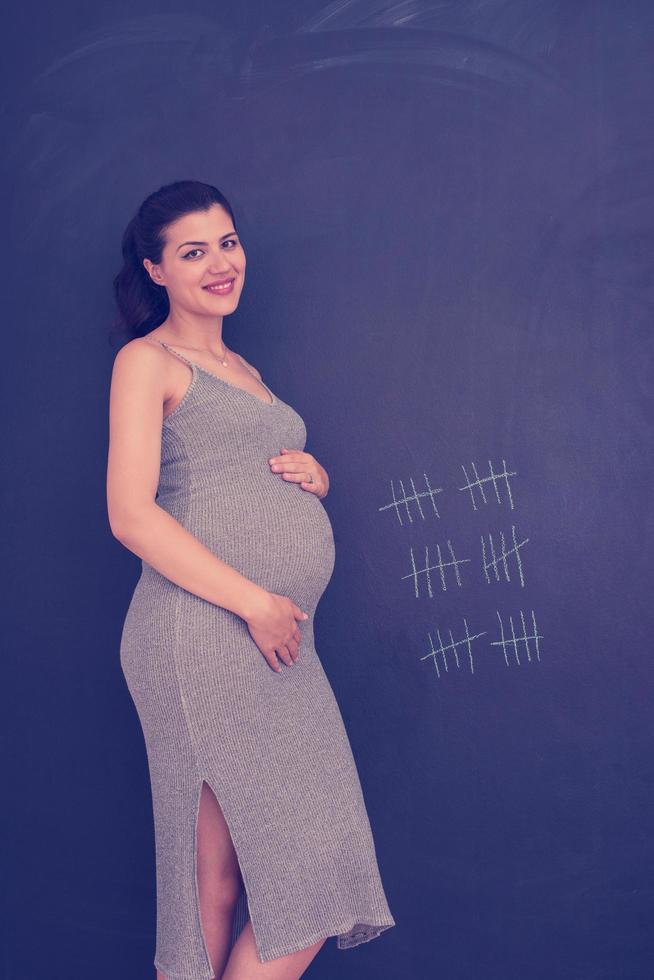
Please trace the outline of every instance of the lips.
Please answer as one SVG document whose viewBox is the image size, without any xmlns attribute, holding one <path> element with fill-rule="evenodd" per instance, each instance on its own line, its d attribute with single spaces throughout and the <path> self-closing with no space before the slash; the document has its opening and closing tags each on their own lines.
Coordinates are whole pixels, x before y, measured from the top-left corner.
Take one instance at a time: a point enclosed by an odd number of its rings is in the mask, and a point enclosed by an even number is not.
<svg viewBox="0 0 654 980">
<path fill-rule="evenodd" d="M 202 287 L 204 289 L 212 294 L 217 295 L 228 294 L 233 290 L 234 276 L 227 279 L 217 280 Z"/>
</svg>

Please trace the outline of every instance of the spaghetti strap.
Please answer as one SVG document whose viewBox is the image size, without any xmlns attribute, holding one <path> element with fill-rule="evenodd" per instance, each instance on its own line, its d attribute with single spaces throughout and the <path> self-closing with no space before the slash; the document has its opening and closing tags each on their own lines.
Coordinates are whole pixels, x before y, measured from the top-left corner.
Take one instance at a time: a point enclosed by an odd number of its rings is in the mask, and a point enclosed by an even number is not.
<svg viewBox="0 0 654 980">
<path fill-rule="evenodd" d="M 252 368 L 238 352 L 234 352 L 243 365 L 253 377 L 255 377 L 259 382 L 263 381 L 261 380 Z"/>
<path fill-rule="evenodd" d="M 164 347 L 168 351 L 182 360 L 194 369 L 195 365 L 193 362 L 165 343 L 165 342 L 158 340 L 157 342 Z"/>
</svg>

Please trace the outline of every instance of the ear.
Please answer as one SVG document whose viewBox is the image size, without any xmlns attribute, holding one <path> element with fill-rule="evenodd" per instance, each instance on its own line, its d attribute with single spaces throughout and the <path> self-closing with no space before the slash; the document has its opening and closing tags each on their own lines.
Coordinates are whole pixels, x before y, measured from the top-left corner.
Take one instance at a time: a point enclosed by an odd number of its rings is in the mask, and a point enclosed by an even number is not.
<svg viewBox="0 0 654 980">
<path fill-rule="evenodd" d="M 157 286 L 164 286 L 164 280 L 159 267 L 153 264 L 149 258 L 144 258 L 143 263 L 150 277 Z"/>
</svg>

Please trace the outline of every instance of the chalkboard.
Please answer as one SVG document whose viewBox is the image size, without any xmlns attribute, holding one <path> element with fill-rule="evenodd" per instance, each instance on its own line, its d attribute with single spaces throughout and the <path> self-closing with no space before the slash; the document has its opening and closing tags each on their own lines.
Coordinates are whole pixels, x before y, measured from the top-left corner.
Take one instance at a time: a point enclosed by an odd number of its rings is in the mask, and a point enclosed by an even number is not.
<svg viewBox="0 0 654 980">
<path fill-rule="evenodd" d="M 193 178 L 216 184 L 233 204 L 249 265 L 243 298 L 223 335 L 307 422 L 307 447 L 331 475 L 325 505 L 334 526 L 337 565 L 316 617 L 317 647 L 343 713 L 362 781 L 385 888 L 398 927 L 352 951 L 326 945 L 305 975 L 318 978 L 485 980 L 645 980 L 652 972 L 652 558 L 652 257 L 654 250 L 652 6 L 627 0 L 462 0 L 438 3 L 153 3 L 79 6 L 66 1 L 7 12 L 5 55 L 5 300 L 4 396 L 8 630 L 11 848 L 3 975 L 9 979 L 150 976 L 154 936 L 154 853 L 146 759 L 140 729 L 118 665 L 119 630 L 141 564 L 109 535 L 104 496 L 109 375 L 116 347 L 107 341 L 121 231 L 144 196 L 169 180 Z"/>
</svg>

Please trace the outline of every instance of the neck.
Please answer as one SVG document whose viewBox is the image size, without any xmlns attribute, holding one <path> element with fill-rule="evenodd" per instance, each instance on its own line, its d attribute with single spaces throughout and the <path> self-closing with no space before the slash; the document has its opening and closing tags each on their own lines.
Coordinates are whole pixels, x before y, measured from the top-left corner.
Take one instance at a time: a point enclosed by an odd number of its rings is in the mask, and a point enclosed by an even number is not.
<svg viewBox="0 0 654 980">
<path fill-rule="evenodd" d="M 175 342 L 181 346 L 210 351 L 222 357 L 225 347 L 222 337 L 222 331 L 223 317 L 197 317 L 182 311 L 170 312 L 168 317 L 160 326 L 175 338 Z"/>
</svg>

